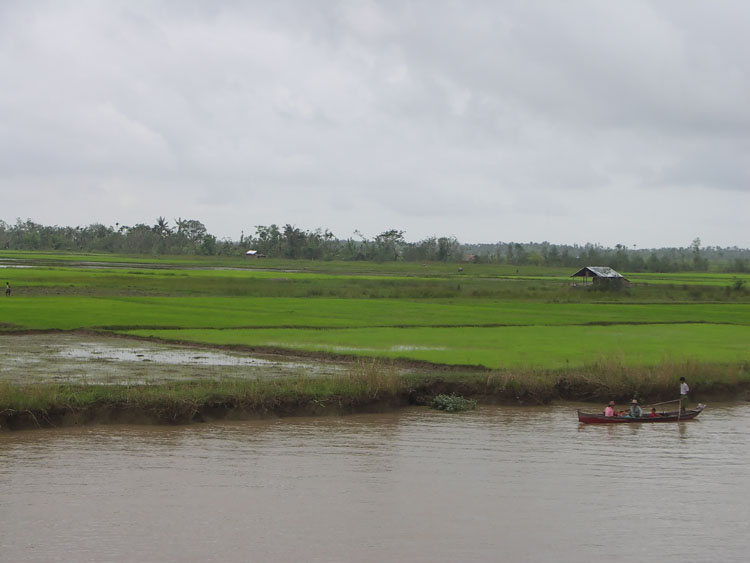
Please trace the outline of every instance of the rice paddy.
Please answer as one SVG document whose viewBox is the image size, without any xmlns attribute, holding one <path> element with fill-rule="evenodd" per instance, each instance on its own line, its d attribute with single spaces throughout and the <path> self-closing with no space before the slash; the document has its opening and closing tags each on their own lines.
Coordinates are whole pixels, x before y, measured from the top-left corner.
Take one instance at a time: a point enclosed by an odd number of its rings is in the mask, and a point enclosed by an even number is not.
<svg viewBox="0 0 750 563">
<path fill-rule="evenodd" d="M 266 262 L 249 263 L 240 259 L 163 259 L 128 257 L 65 256 L 0 253 L 1 270 L 13 288 L 12 297 L 0 299 L 0 334 L 21 335 L 31 342 L 45 331 L 79 331 L 258 353 L 295 354 L 307 357 L 378 362 L 372 370 L 389 372 L 392 362 L 420 366 L 421 376 L 461 380 L 466 369 L 488 372 L 517 388 L 545 387 L 551 398 L 561 382 L 585 374 L 590 390 L 612 375 L 645 388 L 658 372 L 706 374 L 705 384 L 723 379 L 735 386 L 750 380 L 750 296 L 748 280 L 720 273 L 632 275 L 630 286 L 620 291 L 603 291 L 571 281 L 561 269 L 512 269 L 499 265 L 466 265 L 460 270 L 449 264 Z"/>
</svg>

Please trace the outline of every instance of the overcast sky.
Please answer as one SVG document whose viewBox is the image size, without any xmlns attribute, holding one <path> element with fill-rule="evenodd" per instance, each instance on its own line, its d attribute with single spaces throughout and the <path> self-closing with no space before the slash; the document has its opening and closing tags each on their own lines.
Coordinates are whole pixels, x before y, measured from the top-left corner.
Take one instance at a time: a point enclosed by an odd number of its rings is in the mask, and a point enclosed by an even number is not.
<svg viewBox="0 0 750 563">
<path fill-rule="evenodd" d="M 369 238 L 395 227 L 411 242 L 431 236 L 455 236 L 463 243 L 499 241 L 622 244 L 632 247 L 688 246 L 698 236 L 704 245 L 750 247 L 750 1 L 666 1 L 475 1 L 277 0 L 271 1 L 28 1 L 2 0 L 0 10 L 0 220 L 30 219 L 46 225 L 153 224 L 158 217 L 199 219 L 219 238 L 253 234 L 257 225 L 292 224 L 306 231 L 325 227 L 342 239 L 358 230 Z"/>
</svg>

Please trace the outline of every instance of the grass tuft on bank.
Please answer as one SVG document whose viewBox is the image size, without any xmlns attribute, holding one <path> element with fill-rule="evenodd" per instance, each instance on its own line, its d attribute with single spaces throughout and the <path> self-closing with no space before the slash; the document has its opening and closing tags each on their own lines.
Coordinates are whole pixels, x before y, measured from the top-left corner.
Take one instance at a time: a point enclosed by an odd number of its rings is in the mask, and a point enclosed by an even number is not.
<svg viewBox="0 0 750 563">
<path fill-rule="evenodd" d="M 436 395 L 430 403 L 430 407 L 437 410 L 442 410 L 448 412 L 458 412 L 475 409 L 477 404 L 476 400 L 470 399 L 451 393 L 450 395 L 442 394 Z"/>
<path fill-rule="evenodd" d="M 368 360 L 358 361 L 347 374 L 323 377 L 295 377 L 266 380 L 209 379 L 138 385 L 70 384 L 37 383 L 25 385 L 0 383 L 0 428 L 5 429 L 64 426 L 113 422 L 177 424 L 229 418 L 242 419 L 272 416 L 314 415 L 382 411 L 409 405 L 431 405 L 438 396 L 453 396 L 469 402 L 528 404 L 546 404 L 557 399 L 594 402 L 614 400 L 622 404 L 636 397 L 644 404 L 677 399 L 679 377 L 685 376 L 690 384 L 692 400 L 704 400 L 708 397 L 736 397 L 750 390 L 750 366 L 743 364 L 730 365 L 668 362 L 655 367 L 632 367 L 610 359 L 577 370 L 475 371 L 462 373 L 400 374 L 391 363 Z"/>
</svg>

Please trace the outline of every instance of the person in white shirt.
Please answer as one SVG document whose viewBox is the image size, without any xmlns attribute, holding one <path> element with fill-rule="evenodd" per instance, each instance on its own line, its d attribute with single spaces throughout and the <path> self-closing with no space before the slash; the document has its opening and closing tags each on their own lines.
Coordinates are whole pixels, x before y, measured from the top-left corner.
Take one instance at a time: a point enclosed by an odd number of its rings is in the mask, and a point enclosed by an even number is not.
<svg viewBox="0 0 750 563">
<path fill-rule="evenodd" d="M 680 377 L 680 408 L 683 413 L 686 409 L 689 389 L 688 385 L 685 377 Z"/>
</svg>

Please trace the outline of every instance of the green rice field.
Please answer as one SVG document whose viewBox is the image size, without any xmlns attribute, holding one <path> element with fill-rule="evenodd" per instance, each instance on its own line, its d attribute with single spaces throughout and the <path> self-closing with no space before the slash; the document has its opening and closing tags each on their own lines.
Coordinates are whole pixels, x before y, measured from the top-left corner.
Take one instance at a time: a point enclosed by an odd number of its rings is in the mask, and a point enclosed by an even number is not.
<svg viewBox="0 0 750 563">
<path fill-rule="evenodd" d="M 278 349 L 419 361 L 450 365 L 479 366 L 494 369 L 550 369 L 583 367 L 598 362 L 616 360 L 625 366 L 649 366 L 672 362 L 707 362 L 730 363 L 748 361 L 749 325 L 650 325 L 577 326 L 559 326 L 535 325 L 508 327 L 394 328 L 374 328 L 331 330 L 278 329 L 184 330 L 140 330 L 126 331 L 130 335 L 221 345 L 235 345 Z"/>
<path fill-rule="evenodd" d="M 614 360 L 623 365 L 647 366 L 664 362 L 687 361 L 741 364 L 750 362 L 750 281 L 718 273 L 659 274 L 630 276 L 631 286 L 620 291 L 599 291 L 570 279 L 567 270 L 537 268 L 518 269 L 500 265 L 465 265 L 459 271 L 455 264 L 351 263 L 256 261 L 251 263 L 240 258 L 218 260 L 141 257 L 86 256 L 0 252 L 0 270 L 13 287 L 12 297 L 0 300 L 0 330 L 15 331 L 84 330 L 201 344 L 405 360 L 452 366 L 474 366 L 493 369 L 560 369 Z"/>
</svg>

